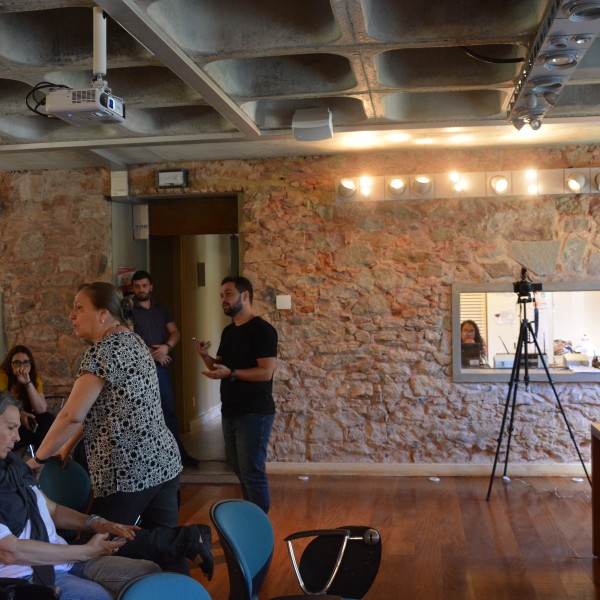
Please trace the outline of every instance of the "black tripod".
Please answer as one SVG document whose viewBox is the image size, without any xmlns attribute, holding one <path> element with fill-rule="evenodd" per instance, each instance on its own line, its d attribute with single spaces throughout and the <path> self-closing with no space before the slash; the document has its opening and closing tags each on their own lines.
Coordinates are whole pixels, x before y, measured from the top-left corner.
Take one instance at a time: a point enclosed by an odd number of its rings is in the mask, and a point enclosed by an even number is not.
<svg viewBox="0 0 600 600">
<path fill-rule="evenodd" d="M 552 389 L 557 403 L 589 483 L 592 485 L 591 480 L 583 460 L 573 433 L 553 382 L 550 373 L 531 324 L 527 319 L 526 308 L 526 303 L 531 302 L 530 294 L 520 295 L 518 301 L 523 306 L 523 318 L 521 322 L 520 331 L 509 384 L 493 467 L 490 479 L 486 500 L 489 501 L 492 489 L 506 424 L 508 414 L 510 406 L 510 417 L 503 476 L 506 477 L 509 457 L 510 446 L 513 428 L 517 395 L 520 381 L 520 370 L 522 364 L 524 369 L 523 381 L 525 388 L 529 389 L 529 367 L 528 342 L 532 340 L 537 350 L 537 356 L 543 367 L 549 383 Z"/>
</svg>

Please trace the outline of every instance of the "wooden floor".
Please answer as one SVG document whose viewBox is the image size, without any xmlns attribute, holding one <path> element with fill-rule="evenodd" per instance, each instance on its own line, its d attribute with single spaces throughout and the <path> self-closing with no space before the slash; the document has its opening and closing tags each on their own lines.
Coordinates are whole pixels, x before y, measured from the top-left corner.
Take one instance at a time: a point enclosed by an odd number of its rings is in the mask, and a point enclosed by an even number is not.
<svg viewBox="0 0 600 600">
<path fill-rule="evenodd" d="M 437 484 L 424 477 L 348 477 L 314 476 L 305 481 L 293 476 L 271 476 L 272 506 L 270 515 L 275 531 L 275 554 L 267 580 L 260 595 L 261 600 L 279 595 L 300 593 L 291 566 L 283 538 L 291 532 L 303 529 L 337 527 L 348 524 L 373 526 L 382 533 L 383 556 L 378 578 L 365 598 L 373 600 L 499 600 L 560 599 L 585 600 L 600 597 L 600 568 L 591 552 L 591 494 L 588 482 L 576 483 L 568 478 L 545 478 L 513 479 L 507 486 L 500 480 L 494 483 L 492 498 L 485 502 L 488 478 L 443 478 Z M 238 485 L 183 484 L 181 523 L 208 522 L 208 508 L 219 499 L 239 497 Z M 214 600 L 227 600 L 229 593 L 227 573 L 222 552 L 217 542 L 215 549 L 216 570 L 212 582 L 207 582 L 198 568 L 194 567 L 192 573 L 207 589 Z"/>
</svg>

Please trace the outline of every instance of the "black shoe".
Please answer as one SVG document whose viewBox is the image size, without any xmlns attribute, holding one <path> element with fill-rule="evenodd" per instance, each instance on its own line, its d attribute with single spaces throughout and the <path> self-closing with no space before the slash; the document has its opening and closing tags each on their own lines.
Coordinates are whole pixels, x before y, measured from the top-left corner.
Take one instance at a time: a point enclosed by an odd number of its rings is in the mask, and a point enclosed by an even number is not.
<svg viewBox="0 0 600 600">
<path fill-rule="evenodd" d="M 200 461 L 188 454 L 186 450 L 182 447 L 180 447 L 180 452 L 182 464 L 185 467 L 196 467 L 199 465 Z"/>
<path fill-rule="evenodd" d="M 211 550 L 212 533 L 210 528 L 208 525 L 198 524 L 197 526 L 199 530 L 202 541 L 199 545 L 199 549 L 198 553 L 202 559 L 202 562 L 197 563 L 200 568 L 207 577 L 208 581 L 211 581 L 214 573 L 214 559 Z"/>
</svg>

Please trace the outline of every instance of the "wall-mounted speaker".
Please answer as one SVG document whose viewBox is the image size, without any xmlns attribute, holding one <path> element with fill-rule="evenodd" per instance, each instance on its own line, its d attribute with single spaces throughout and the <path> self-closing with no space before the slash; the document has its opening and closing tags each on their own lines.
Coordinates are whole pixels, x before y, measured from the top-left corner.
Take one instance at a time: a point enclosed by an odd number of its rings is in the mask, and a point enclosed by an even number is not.
<svg viewBox="0 0 600 600">
<path fill-rule="evenodd" d="M 299 109 L 294 114 L 292 122 L 292 128 L 295 139 L 299 141 L 322 141 L 333 137 L 332 114 L 328 108 L 316 108 L 314 109 Z"/>
</svg>

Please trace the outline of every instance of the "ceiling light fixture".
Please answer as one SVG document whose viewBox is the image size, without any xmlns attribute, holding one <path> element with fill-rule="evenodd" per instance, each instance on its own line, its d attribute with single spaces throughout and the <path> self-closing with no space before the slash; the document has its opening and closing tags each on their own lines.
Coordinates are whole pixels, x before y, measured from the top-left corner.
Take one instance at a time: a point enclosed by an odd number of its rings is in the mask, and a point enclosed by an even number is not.
<svg viewBox="0 0 600 600">
<path fill-rule="evenodd" d="M 540 56 L 545 68 L 551 70 L 559 70 L 575 68 L 578 64 L 581 57 L 581 53 L 573 50 L 564 50 L 566 51 L 551 52 Z"/>
<path fill-rule="evenodd" d="M 525 123 L 529 123 L 534 131 L 539 130 L 547 112 L 557 103 L 558 97 L 569 79 L 580 65 L 585 54 L 600 32 L 600 1 L 584 0 L 549 0 L 547 9 L 528 54 L 516 79 L 516 84 L 508 105 L 507 118 L 519 131 Z M 560 73 L 561 77 L 548 78 L 548 71 L 556 74 Z M 575 23 L 578 21 L 586 21 L 585 29 Z M 532 93 L 536 95 L 535 101 L 531 96 Z"/>
<path fill-rule="evenodd" d="M 570 20 L 575 22 L 584 21 L 590 21 L 600 19 L 600 2 L 594 1 L 576 0 L 565 5 L 564 10 L 569 19 Z"/>
</svg>

